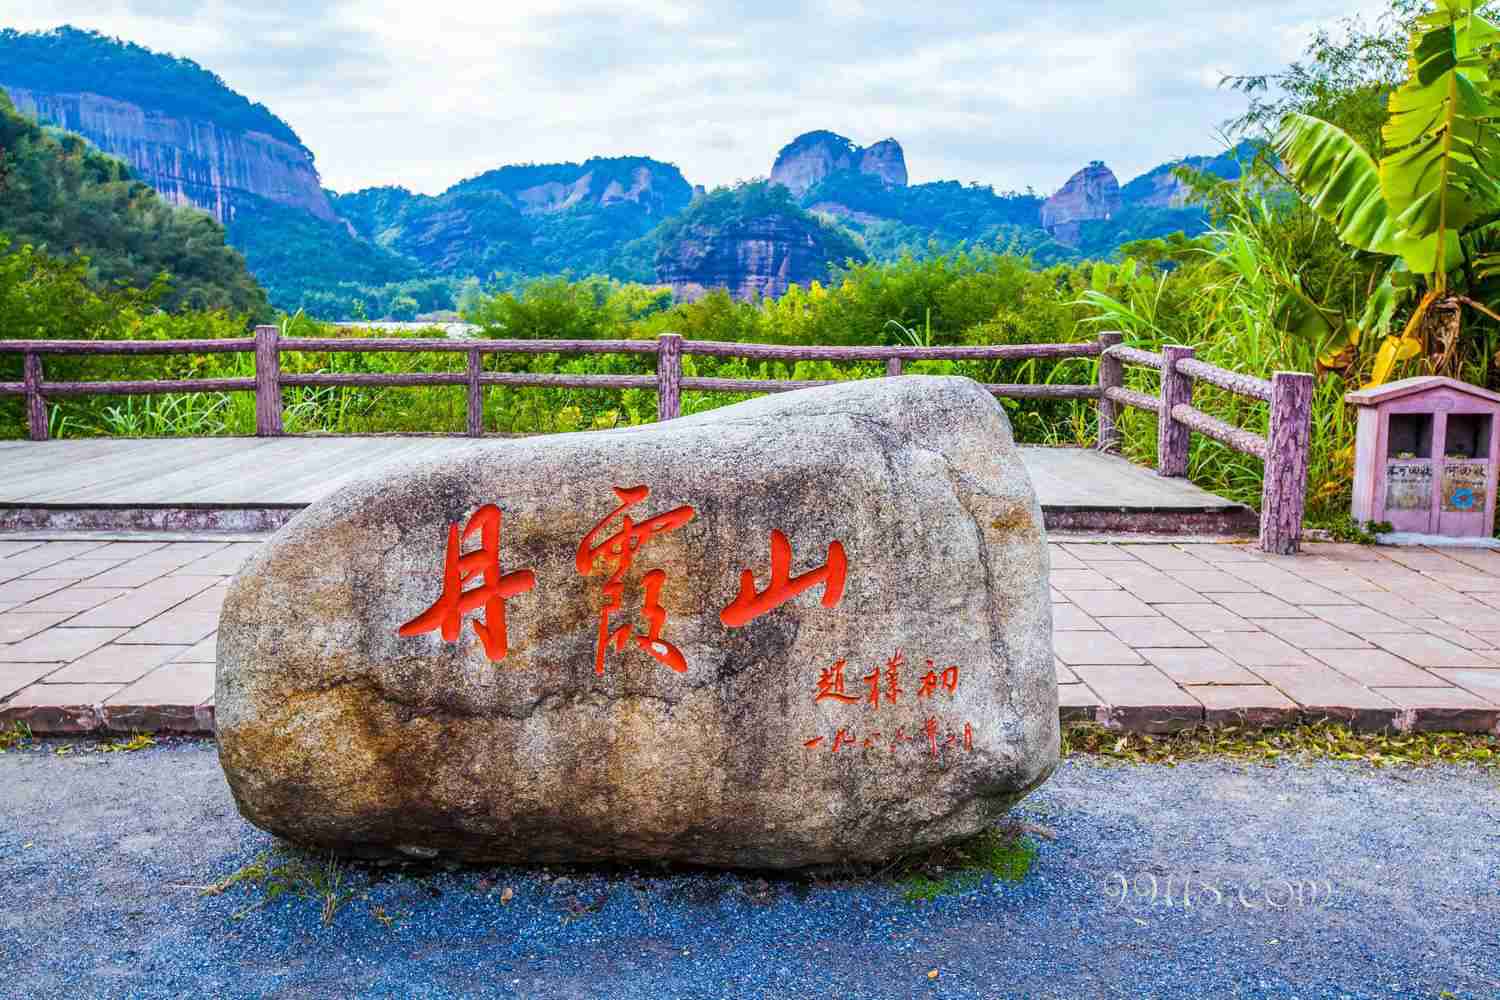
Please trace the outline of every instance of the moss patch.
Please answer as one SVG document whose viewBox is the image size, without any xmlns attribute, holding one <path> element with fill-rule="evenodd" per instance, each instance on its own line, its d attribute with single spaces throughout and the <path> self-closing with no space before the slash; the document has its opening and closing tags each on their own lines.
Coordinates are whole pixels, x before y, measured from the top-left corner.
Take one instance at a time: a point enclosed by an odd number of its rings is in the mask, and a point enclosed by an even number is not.
<svg viewBox="0 0 1500 1000">
<path fill-rule="evenodd" d="M 903 890 L 903 898 L 909 903 L 931 902 L 941 896 L 961 893 L 977 887 L 986 875 L 1011 883 L 1020 882 L 1030 871 L 1037 855 L 1037 846 L 1021 824 L 990 828 L 962 841 L 898 861 L 891 874 L 893 881 Z"/>
</svg>

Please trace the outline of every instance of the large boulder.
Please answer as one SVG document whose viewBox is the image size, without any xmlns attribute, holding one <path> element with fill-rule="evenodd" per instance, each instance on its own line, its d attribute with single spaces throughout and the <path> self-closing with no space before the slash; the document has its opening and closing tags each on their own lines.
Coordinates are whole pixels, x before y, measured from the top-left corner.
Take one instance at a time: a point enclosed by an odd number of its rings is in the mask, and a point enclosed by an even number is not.
<svg viewBox="0 0 1500 1000">
<path fill-rule="evenodd" d="M 978 832 L 1049 775 L 1058 761 L 1058 721 L 1042 518 L 1002 408 L 972 380 L 909 375 L 798 391 L 645 427 L 475 444 L 472 451 L 350 486 L 306 510 L 261 548 L 231 584 L 219 633 L 216 704 L 221 761 L 239 808 L 252 823 L 306 845 L 365 855 L 397 853 L 480 861 L 668 859 L 709 865 L 783 867 L 880 859 Z"/>
</svg>

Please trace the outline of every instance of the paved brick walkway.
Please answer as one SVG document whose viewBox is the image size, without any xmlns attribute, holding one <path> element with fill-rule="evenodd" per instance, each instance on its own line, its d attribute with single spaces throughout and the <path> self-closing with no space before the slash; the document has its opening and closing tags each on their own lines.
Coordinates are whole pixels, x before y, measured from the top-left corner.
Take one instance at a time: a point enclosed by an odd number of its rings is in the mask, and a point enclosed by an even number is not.
<svg viewBox="0 0 1500 1000">
<path fill-rule="evenodd" d="M 1361 728 L 1436 729 L 1500 732 L 1500 551 L 1395 549 L 1312 543 L 1300 557 L 1266 557 L 1247 545 L 1071 541 L 1055 535 L 1051 548 L 1057 671 L 1064 719 L 1089 719 L 1138 731 L 1166 731 L 1207 721 L 1273 724 L 1326 715 L 1348 719 Z M 0 536 L 0 725 L 24 720 L 37 732 L 212 730 L 214 633 L 228 578 L 257 544 L 250 540 L 115 541 L 83 537 L 59 541 Z"/>
</svg>

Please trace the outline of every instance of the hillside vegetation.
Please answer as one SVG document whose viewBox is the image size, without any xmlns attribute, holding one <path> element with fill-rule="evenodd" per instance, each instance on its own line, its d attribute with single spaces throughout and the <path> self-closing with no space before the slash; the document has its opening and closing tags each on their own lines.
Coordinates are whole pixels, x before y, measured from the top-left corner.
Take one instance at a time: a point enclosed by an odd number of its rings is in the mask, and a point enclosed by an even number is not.
<svg viewBox="0 0 1500 1000">
<path fill-rule="evenodd" d="M 20 32 L 13 29 L 0 29 L 0 82 L 37 91 L 69 93 L 88 89 L 176 117 L 213 121 L 222 128 L 261 132 L 298 146 L 302 143 L 290 127 L 265 107 L 230 89 L 220 77 L 191 60 L 178 58 L 95 32 L 64 26 L 48 32 Z"/>
<path fill-rule="evenodd" d="M 13 248 L 29 245 L 56 256 L 86 256 L 90 282 L 95 288 L 128 287 L 147 288 L 160 277 L 166 281 L 159 302 L 167 309 L 225 310 L 261 315 L 267 312 L 267 300 L 239 253 L 226 245 L 224 230 L 202 211 L 168 205 L 151 188 L 135 180 L 121 162 L 96 151 L 74 135 L 46 131 L 16 112 L 4 94 L 0 94 L 0 229 Z"/>
</svg>

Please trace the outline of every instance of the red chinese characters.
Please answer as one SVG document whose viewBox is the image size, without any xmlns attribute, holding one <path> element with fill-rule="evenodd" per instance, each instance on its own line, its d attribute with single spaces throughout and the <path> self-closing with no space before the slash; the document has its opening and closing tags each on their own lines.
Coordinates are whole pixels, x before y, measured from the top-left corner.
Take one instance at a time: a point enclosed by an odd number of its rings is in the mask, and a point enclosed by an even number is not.
<svg viewBox="0 0 1500 1000">
<path fill-rule="evenodd" d="M 945 668 L 939 676 L 932 660 L 927 660 L 929 670 L 923 677 L 918 692 L 918 698 L 925 698 L 932 697 L 940 685 L 951 695 L 955 693 L 959 678 L 959 668 L 955 665 Z"/>
<path fill-rule="evenodd" d="M 822 671 L 819 677 L 817 690 L 814 698 L 815 702 L 829 699 L 849 703 L 857 703 L 860 698 L 845 693 L 844 679 L 845 660 L 839 660 L 831 668 L 827 668 Z"/>
<path fill-rule="evenodd" d="M 863 702 L 872 710 L 900 703 L 904 690 L 901 686 L 901 671 L 906 662 L 904 653 L 898 650 L 882 667 L 876 667 L 862 678 L 866 686 L 866 695 L 862 698 L 847 694 L 845 688 L 846 661 L 842 660 L 821 671 L 814 697 L 815 703 L 827 700 L 848 704 Z M 897 727 L 889 743 L 889 752 L 894 753 L 900 744 L 924 744 L 934 758 L 941 759 L 946 749 L 961 747 L 964 752 L 973 752 L 973 727 L 968 721 L 963 724 L 962 733 L 950 728 L 944 736 L 937 716 L 927 716 L 916 735 L 908 735 L 905 726 Z M 932 660 L 926 660 L 927 670 L 916 693 L 917 700 L 932 698 L 940 688 L 950 695 L 956 694 L 960 673 L 958 665 L 952 665 L 939 672 Z M 858 733 L 846 726 L 835 733 L 831 747 L 834 753 L 847 746 L 860 746 L 866 749 L 874 749 L 883 742 L 880 730 Z M 803 741 L 806 749 L 817 749 L 825 745 L 827 736 L 816 736 Z"/>
<path fill-rule="evenodd" d="M 887 703 L 893 704 L 897 702 L 902 691 L 899 679 L 900 669 L 904 662 L 904 654 L 899 651 L 885 665 L 884 673 L 878 668 L 863 678 L 868 687 L 868 701 L 872 707 L 878 708 L 881 702 L 881 686 L 883 680 L 885 685 L 884 693 Z"/>
<path fill-rule="evenodd" d="M 483 606 L 483 620 L 470 622 L 490 660 L 497 662 L 507 656 L 508 648 L 505 601 L 510 597 L 533 590 L 536 576 L 530 569 L 502 573 L 499 564 L 500 529 L 503 513 L 494 505 L 485 505 L 477 510 L 460 532 L 458 523 L 449 525 L 442 590 L 438 600 L 428 609 L 398 629 L 400 636 L 413 636 L 439 629 L 444 640 L 451 642 L 458 639 L 463 615 Z M 480 533 L 481 549 L 465 554 L 461 553 L 461 540 L 466 539 L 476 531 Z M 480 586 L 464 591 L 464 585 L 482 574 L 483 580 Z"/>
<path fill-rule="evenodd" d="M 970 753 L 974 752 L 972 723 L 964 722 L 961 732 L 951 728 L 944 734 L 937 717 L 928 717 L 923 723 L 919 735 L 908 735 L 904 727 L 897 728 L 886 747 L 893 755 L 901 744 L 925 744 L 927 750 L 934 759 L 941 759 L 948 749 Z M 804 747 L 811 750 L 826 747 L 833 754 L 846 747 L 859 746 L 866 750 L 878 749 L 882 742 L 882 732 L 878 730 L 864 732 L 863 736 L 852 727 L 841 727 L 836 731 L 831 743 L 826 736 L 816 736 L 804 741 Z"/>
<path fill-rule="evenodd" d="M 822 606 L 829 609 L 837 606 L 842 597 L 846 577 L 847 561 L 842 544 L 837 541 L 830 542 L 826 564 L 794 577 L 790 577 L 791 543 L 781 531 L 772 529 L 771 538 L 771 580 L 765 592 L 756 592 L 754 573 L 748 569 L 742 571 L 739 594 L 720 614 L 721 621 L 730 628 L 740 627 L 819 584 L 823 584 Z"/>
<path fill-rule="evenodd" d="M 687 668 L 683 655 L 675 646 L 660 637 L 668 615 L 658 598 L 667 577 L 665 570 L 653 569 L 643 576 L 645 595 L 641 614 L 650 625 L 646 634 L 634 633 L 634 626 L 626 624 L 610 632 L 610 617 L 623 608 L 624 578 L 636 555 L 654 536 L 678 529 L 694 518 L 694 507 L 685 505 L 636 523 L 627 511 L 648 497 L 649 487 L 642 485 L 628 488 L 614 487 L 621 504 L 594 526 L 581 541 L 576 554 L 576 569 L 586 576 L 599 561 L 614 565 L 614 571 L 605 584 L 604 593 L 608 600 L 601 610 L 595 665 L 595 674 L 603 674 L 606 649 L 612 642 L 618 653 L 632 637 L 638 646 L 667 667 L 677 672 L 685 672 Z M 620 519 L 620 528 L 600 542 L 600 537 L 616 518 Z"/>
</svg>

